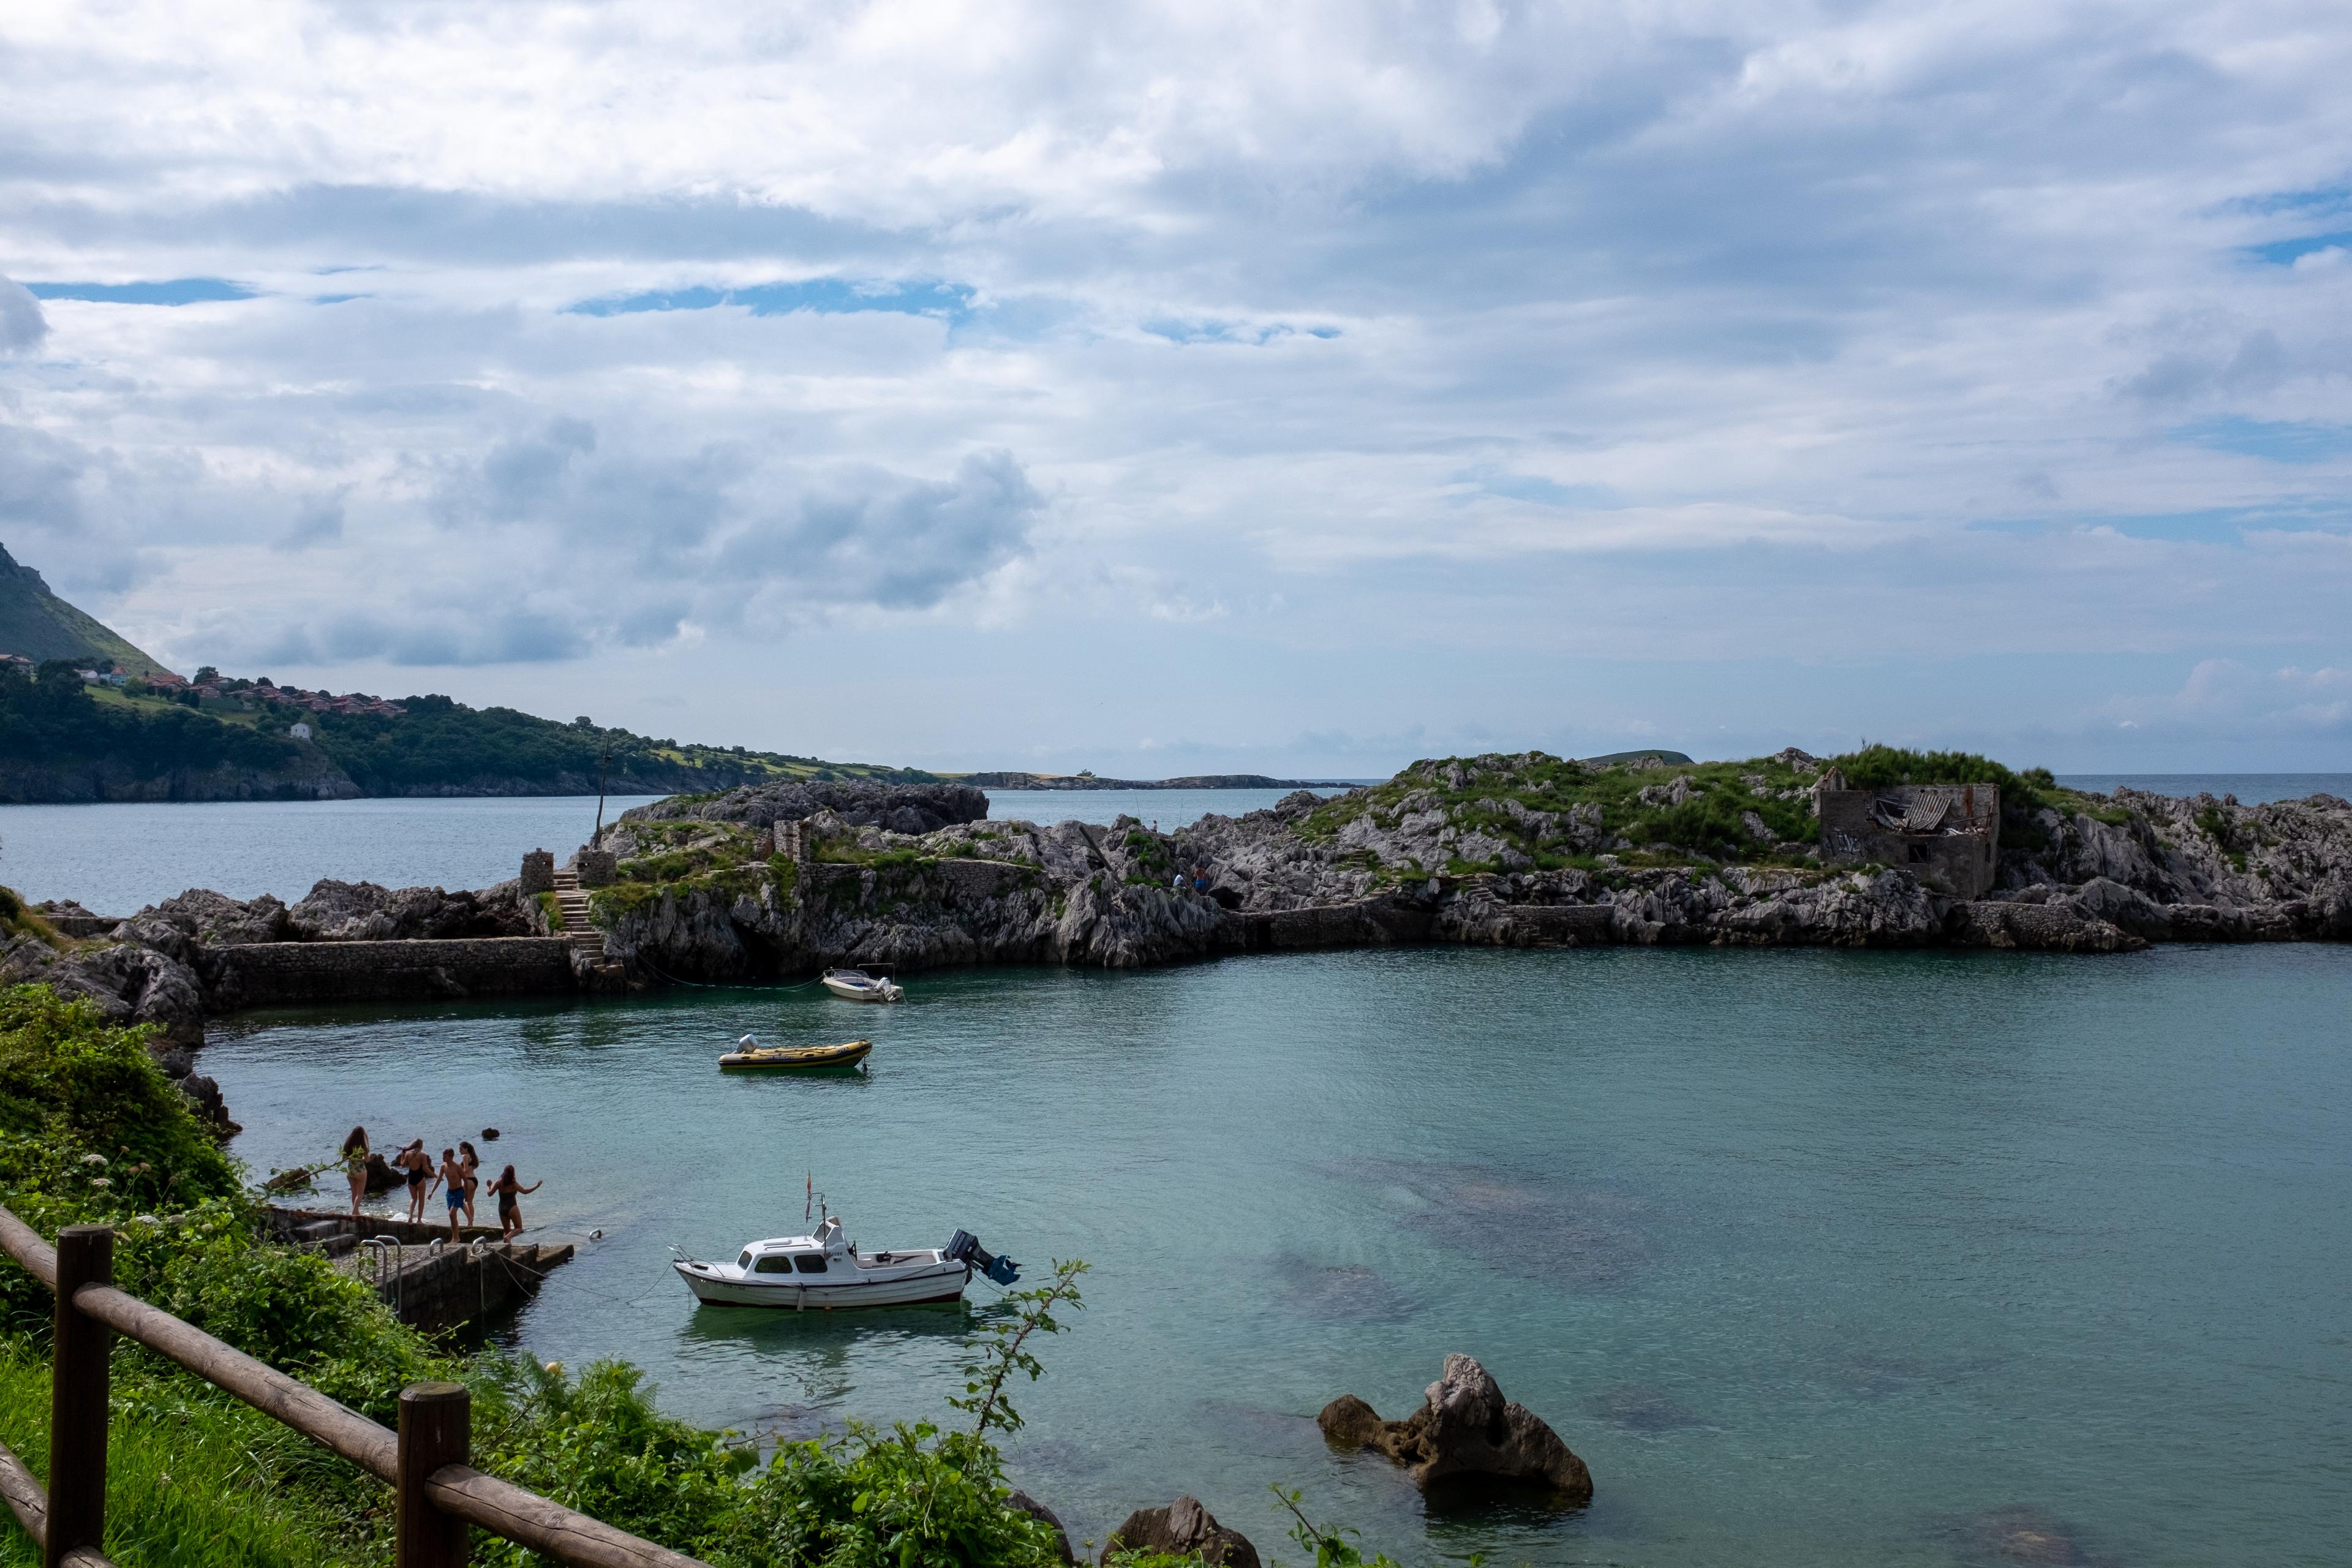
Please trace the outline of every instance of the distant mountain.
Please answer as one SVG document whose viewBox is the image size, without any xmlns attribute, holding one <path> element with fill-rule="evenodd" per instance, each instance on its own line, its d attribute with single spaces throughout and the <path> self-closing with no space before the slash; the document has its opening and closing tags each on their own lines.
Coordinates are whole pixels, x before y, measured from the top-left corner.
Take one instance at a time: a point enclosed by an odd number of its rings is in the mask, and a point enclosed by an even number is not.
<svg viewBox="0 0 2352 1568">
<path fill-rule="evenodd" d="M 147 674 L 165 669 L 165 666 L 91 616 L 54 594 L 36 569 L 19 564 L 0 545 L 0 654 L 16 653 L 37 662 L 58 658 L 111 660 L 126 673 Z"/>
</svg>

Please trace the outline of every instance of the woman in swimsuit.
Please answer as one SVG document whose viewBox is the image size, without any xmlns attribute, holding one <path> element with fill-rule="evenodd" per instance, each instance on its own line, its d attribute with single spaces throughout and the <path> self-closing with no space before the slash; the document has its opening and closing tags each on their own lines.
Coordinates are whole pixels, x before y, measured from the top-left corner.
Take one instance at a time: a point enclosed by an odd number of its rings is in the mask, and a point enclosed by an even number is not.
<svg viewBox="0 0 2352 1568">
<path fill-rule="evenodd" d="M 401 1153 L 398 1163 L 405 1173 L 409 1207 L 409 1218 L 412 1223 L 423 1223 L 425 1202 L 430 1191 L 428 1181 L 434 1180 L 430 1157 L 424 1152 L 424 1141 L 420 1138 L 413 1141 Z"/>
<path fill-rule="evenodd" d="M 510 1242 L 523 1228 L 518 1198 L 519 1194 L 534 1193 L 543 1184 L 543 1181 L 528 1186 L 520 1184 L 515 1167 L 508 1163 L 499 1178 L 490 1184 L 489 1190 L 498 1197 L 502 1240 Z"/>
<path fill-rule="evenodd" d="M 461 1141 L 458 1147 L 464 1180 L 463 1186 L 464 1196 L 463 1208 L 465 1225 L 475 1225 L 476 1194 L 480 1184 L 478 1155 L 470 1142 Z"/>
<path fill-rule="evenodd" d="M 450 1231 L 450 1239 L 453 1243 L 461 1239 L 460 1216 L 466 1202 L 466 1170 L 452 1149 L 445 1148 L 439 1168 L 439 1179 L 446 1184 L 446 1204 Z"/>
<path fill-rule="evenodd" d="M 354 1126 L 341 1145 L 340 1155 L 349 1181 L 352 1217 L 358 1217 L 366 1193 L 370 1155 L 366 1131 L 363 1126 Z"/>
</svg>

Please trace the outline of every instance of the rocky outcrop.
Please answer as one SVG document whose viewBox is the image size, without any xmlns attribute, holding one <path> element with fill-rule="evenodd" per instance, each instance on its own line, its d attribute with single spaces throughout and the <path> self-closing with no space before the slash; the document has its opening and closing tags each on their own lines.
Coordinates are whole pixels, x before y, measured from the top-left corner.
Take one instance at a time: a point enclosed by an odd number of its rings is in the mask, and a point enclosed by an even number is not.
<svg viewBox="0 0 2352 1568">
<path fill-rule="evenodd" d="M 623 813 L 621 826 L 632 821 L 701 820 L 745 824 L 756 829 L 830 811 L 855 826 L 877 826 L 908 836 L 926 834 L 950 825 L 984 819 L 989 809 L 984 791 L 965 784 L 887 784 L 864 780 L 782 782 L 745 787 L 709 796 L 679 796 Z"/>
<path fill-rule="evenodd" d="M 1590 1501 L 1594 1489 L 1589 1469 L 1548 1425 L 1517 1403 L 1506 1400 L 1492 1376 L 1471 1356 L 1452 1352 L 1445 1357 L 1440 1379 L 1426 1387 L 1424 1405 L 1405 1421 L 1383 1422 L 1370 1405 L 1354 1395 L 1342 1395 L 1319 1413 L 1318 1426 L 1334 1447 L 1376 1450 L 1406 1468 L 1415 1485 L 1424 1491 L 1449 1485 L 1498 1485 L 1540 1489 L 1575 1505 Z"/>
<path fill-rule="evenodd" d="M 479 893 L 419 887 L 392 889 L 369 882 L 348 883 L 331 879 L 319 881 L 305 898 L 284 912 L 284 935 L 258 939 L 325 942 L 446 940 L 535 934 L 514 883 Z"/>
<path fill-rule="evenodd" d="M 1115 1552 L 1129 1551 L 1183 1557 L 1196 1557 L 1210 1568 L 1260 1568 L 1260 1558 L 1253 1544 L 1244 1536 L 1218 1521 L 1198 1500 L 1185 1494 L 1166 1507 L 1136 1510 L 1106 1541 L 1099 1561 L 1107 1565 Z"/>
</svg>

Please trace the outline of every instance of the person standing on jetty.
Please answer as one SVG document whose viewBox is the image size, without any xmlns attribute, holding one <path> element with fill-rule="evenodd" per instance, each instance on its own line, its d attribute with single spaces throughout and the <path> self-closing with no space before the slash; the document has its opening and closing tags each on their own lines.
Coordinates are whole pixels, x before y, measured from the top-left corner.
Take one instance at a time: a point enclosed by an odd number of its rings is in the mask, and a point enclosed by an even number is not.
<svg viewBox="0 0 2352 1568">
<path fill-rule="evenodd" d="M 503 1241 L 510 1242 L 523 1228 L 518 1195 L 537 1192 L 544 1181 L 526 1186 L 520 1184 L 515 1167 L 510 1163 L 506 1166 L 499 1178 L 490 1184 L 490 1191 L 499 1199 L 499 1212 Z"/>
<path fill-rule="evenodd" d="M 439 1178 L 446 1185 L 446 1203 L 451 1242 L 461 1240 L 460 1217 L 467 1203 L 467 1172 L 453 1149 L 445 1148 L 439 1168 Z"/>
<path fill-rule="evenodd" d="M 341 1144 L 340 1153 L 350 1187 L 352 1216 L 357 1219 L 367 1189 L 370 1152 L 366 1131 L 363 1125 L 354 1125 Z"/>
<path fill-rule="evenodd" d="M 480 1184 L 478 1155 L 470 1142 L 461 1141 L 458 1147 L 464 1178 L 463 1190 L 464 1224 L 470 1226 L 476 1223 L 475 1214 L 476 1195 Z"/>
<path fill-rule="evenodd" d="M 394 1163 L 405 1175 L 408 1197 L 408 1218 L 413 1223 L 423 1223 L 425 1201 L 430 1190 L 427 1182 L 433 1180 L 431 1158 L 425 1152 L 424 1139 L 418 1138 L 404 1148 Z"/>
</svg>

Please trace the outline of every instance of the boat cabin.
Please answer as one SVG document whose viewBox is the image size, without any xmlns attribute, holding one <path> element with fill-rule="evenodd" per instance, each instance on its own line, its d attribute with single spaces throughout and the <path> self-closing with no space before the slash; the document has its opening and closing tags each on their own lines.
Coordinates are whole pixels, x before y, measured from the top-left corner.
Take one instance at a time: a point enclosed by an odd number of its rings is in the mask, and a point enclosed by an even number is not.
<svg viewBox="0 0 2352 1568">
<path fill-rule="evenodd" d="M 820 1275 L 854 1266 L 849 1247 L 836 1220 L 828 1217 L 814 1237 L 780 1237 L 756 1242 L 746 1247 L 736 1262 L 746 1274 L 772 1275 L 786 1274 Z"/>
</svg>

